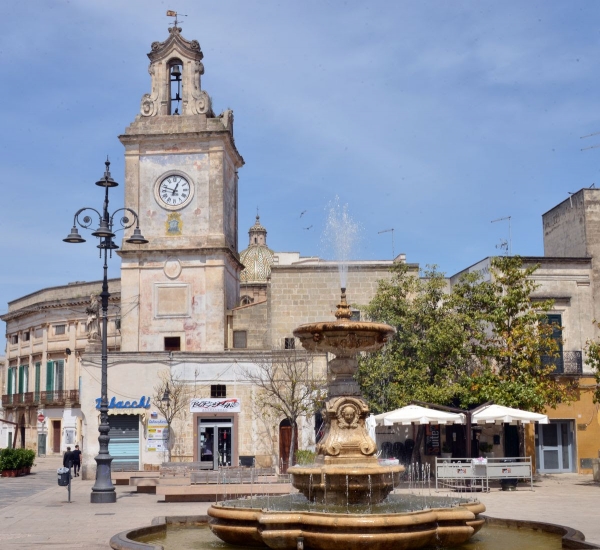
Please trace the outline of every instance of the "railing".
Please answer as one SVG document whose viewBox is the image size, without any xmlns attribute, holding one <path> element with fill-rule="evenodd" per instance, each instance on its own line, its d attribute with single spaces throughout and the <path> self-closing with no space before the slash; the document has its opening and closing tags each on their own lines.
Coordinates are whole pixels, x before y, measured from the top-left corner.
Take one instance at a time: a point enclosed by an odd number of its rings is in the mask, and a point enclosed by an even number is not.
<svg viewBox="0 0 600 550">
<path fill-rule="evenodd" d="M 26 405 L 41 404 L 56 404 L 68 402 L 75 403 L 79 403 L 79 390 L 59 390 L 55 391 L 30 392 L 7 395 L 2 395 L 2 406 L 16 406 L 22 404 Z"/>
<path fill-rule="evenodd" d="M 553 374 L 580 375 L 583 373 L 582 351 L 562 351 L 557 357 L 542 356 L 542 364 L 545 366 L 554 365 L 554 369 Z"/>
</svg>

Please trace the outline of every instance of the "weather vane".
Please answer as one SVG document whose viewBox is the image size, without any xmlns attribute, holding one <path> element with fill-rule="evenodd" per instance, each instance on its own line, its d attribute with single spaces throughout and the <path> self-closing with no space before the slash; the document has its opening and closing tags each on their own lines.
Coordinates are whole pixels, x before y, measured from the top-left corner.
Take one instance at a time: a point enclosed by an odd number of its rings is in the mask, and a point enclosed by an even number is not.
<svg viewBox="0 0 600 550">
<path fill-rule="evenodd" d="M 178 14 L 178 12 L 171 10 L 167 10 L 166 15 L 169 17 L 175 17 L 174 25 L 176 28 L 178 24 L 182 22 L 177 20 L 178 16 L 187 17 L 187 15 L 183 14 Z"/>
</svg>

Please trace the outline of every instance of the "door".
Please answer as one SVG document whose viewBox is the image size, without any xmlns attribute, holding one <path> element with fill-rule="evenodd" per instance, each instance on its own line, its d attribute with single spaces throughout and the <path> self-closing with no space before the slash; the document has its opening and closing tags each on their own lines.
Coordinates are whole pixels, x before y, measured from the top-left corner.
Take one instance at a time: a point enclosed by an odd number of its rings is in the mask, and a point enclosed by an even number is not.
<svg viewBox="0 0 600 550">
<path fill-rule="evenodd" d="M 53 436 L 52 447 L 52 452 L 60 455 L 61 435 L 61 420 L 52 420 L 52 432 Z"/>
<path fill-rule="evenodd" d="M 198 455 L 205 468 L 215 470 L 222 466 L 232 466 L 234 453 L 233 432 L 233 420 L 230 418 L 198 418 Z"/>
<path fill-rule="evenodd" d="M 569 472 L 573 471 L 573 461 L 572 457 L 573 445 L 573 432 L 570 421 L 551 421 L 550 424 L 536 425 L 536 435 L 537 439 L 536 452 L 536 456 L 539 466 L 540 472 L 552 473 Z"/>
<path fill-rule="evenodd" d="M 286 473 L 289 466 L 289 454 L 292 441 L 292 427 L 289 421 L 287 419 L 280 422 L 279 435 L 279 451 L 280 473 Z M 298 432 L 296 428 L 294 431 L 294 442 L 293 455 L 298 448 Z"/>
<path fill-rule="evenodd" d="M 139 469 L 139 415 L 108 415 L 110 430 L 108 434 L 110 438 L 109 445 L 109 454 L 113 457 L 112 468 L 116 471 L 130 471 Z"/>
</svg>

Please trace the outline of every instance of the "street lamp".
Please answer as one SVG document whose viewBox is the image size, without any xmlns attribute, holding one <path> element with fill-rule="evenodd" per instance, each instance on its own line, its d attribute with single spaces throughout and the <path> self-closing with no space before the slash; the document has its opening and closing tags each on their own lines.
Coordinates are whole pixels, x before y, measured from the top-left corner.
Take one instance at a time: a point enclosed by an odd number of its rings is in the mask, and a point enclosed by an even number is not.
<svg viewBox="0 0 600 550">
<path fill-rule="evenodd" d="M 166 411 L 167 429 L 167 437 L 166 441 L 169 463 L 171 459 L 170 441 L 171 433 L 171 428 L 170 407 L 171 403 L 169 386 L 167 382 L 166 387 L 161 400 Z"/>
<path fill-rule="evenodd" d="M 119 185 L 113 180 L 109 171 L 110 163 L 107 158 L 105 164 L 106 168 L 103 177 L 95 184 L 106 189 L 102 212 L 90 207 L 85 207 L 77 211 L 74 216 L 73 226 L 69 235 L 63 241 L 69 243 L 81 243 L 85 242 L 78 232 L 77 225 L 85 229 L 89 229 L 93 222 L 93 212 L 98 216 L 99 226 L 91 234 L 101 240 L 97 246 L 100 250 L 100 257 L 104 259 L 102 292 L 101 293 L 102 316 L 101 389 L 100 418 L 99 433 L 99 453 L 95 458 L 97 465 L 95 484 L 92 488 L 91 503 L 116 503 L 116 495 L 111 476 L 111 466 L 112 458 L 108 452 L 110 427 L 108 419 L 107 374 L 107 320 L 109 294 L 108 290 L 107 265 L 108 256 L 112 257 L 112 251 L 120 247 L 113 242 L 116 231 L 128 229 L 135 226 L 132 236 L 124 241 L 133 244 L 144 244 L 148 242 L 143 236 L 139 228 L 139 218 L 136 212 L 129 208 L 122 208 L 115 210 L 111 215 L 108 211 L 109 200 L 108 195 L 108 189 Z M 115 220 L 121 226 L 113 232 Z M 120 212 L 124 213 L 120 217 L 114 218 Z M 80 218 L 81 214 L 88 211 L 86 215 Z M 128 218 L 128 212 L 132 219 Z"/>
</svg>

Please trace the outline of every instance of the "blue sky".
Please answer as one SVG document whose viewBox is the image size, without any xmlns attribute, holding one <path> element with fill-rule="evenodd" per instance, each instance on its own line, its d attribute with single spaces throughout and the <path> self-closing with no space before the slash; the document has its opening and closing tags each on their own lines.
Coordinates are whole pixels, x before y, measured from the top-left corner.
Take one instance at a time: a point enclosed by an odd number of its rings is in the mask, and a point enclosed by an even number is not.
<svg viewBox="0 0 600 550">
<path fill-rule="evenodd" d="M 596 0 L 562 1 L 328 1 L 214 0 L 168 2 L 145 0 L 35 0 L 22 3 L 0 22 L 0 118 L 3 130 L 0 146 L 0 313 L 7 312 L 7 302 L 43 287 L 101 278 L 102 266 L 92 239 L 80 246 L 63 244 L 75 211 L 82 206 L 101 206 L 102 190 L 93 184 L 102 174 L 105 155 L 111 156 L 113 178 L 123 183 L 123 149 L 117 137 L 139 112 L 140 99 L 150 88 L 147 53 L 153 41 L 167 39 L 171 19 L 164 15 L 168 8 L 188 15 L 182 24 L 184 37 L 199 40 L 206 59 L 202 86 L 212 97 L 215 111 L 234 109 L 236 143 L 247 164 L 240 170 L 240 248 L 244 248 L 258 206 L 271 248 L 323 256 L 321 240 L 329 204 L 337 195 L 363 230 L 355 258 L 388 260 L 392 255 L 391 233 L 377 233 L 394 227 L 395 253 L 405 252 L 410 263 L 435 264 L 450 275 L 498 251 L 497 245 L 508 236 L 508 223 L 490 221 L 511 215 L 513 254 L 543 255 L 541 215 L 580 188 L 600 183 L 600 149 L 580 150 L 600 143 L 600 136 L 579 138 L 600 131 L 600 6 Z M 111 207 L 122 206 L 122 185 L 112 196 Z M 109 275 L 119 277 L 119 257 L 113 257 Z"/>
</svg>

